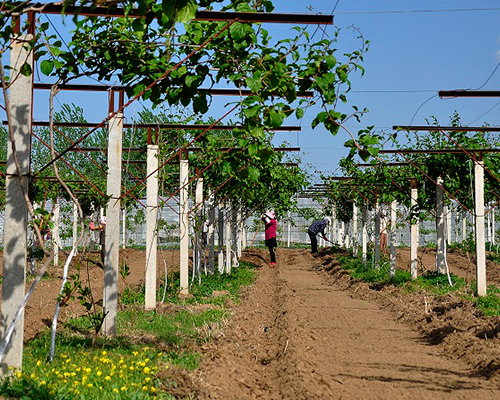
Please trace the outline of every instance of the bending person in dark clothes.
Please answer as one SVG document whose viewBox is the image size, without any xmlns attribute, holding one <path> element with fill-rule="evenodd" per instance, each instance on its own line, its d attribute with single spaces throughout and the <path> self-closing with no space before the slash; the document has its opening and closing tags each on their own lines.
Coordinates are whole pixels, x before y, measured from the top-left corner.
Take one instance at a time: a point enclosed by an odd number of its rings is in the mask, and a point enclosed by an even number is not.
<svg viewBox="0 0 500 400">
<path fill-rule="evenodd" d="M 317 243 L 317 235 L 320 234 L 327 241 L 325 230 L 331 223 L 330 217 L 325 217 L 324 219 L 316 221 L 312 223 L 308 230 L 308 234 L 310 238 L 311 244 L 311 252 L 314 254 L 318 252 Z"/>
</svg>

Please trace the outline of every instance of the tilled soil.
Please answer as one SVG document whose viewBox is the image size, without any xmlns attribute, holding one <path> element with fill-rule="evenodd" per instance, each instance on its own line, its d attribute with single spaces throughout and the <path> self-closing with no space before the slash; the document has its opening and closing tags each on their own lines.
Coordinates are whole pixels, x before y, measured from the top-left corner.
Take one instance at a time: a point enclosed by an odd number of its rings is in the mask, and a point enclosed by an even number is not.
<svg viewBox="0 0 500 400">
<path fill-rule="evenodd" d="M 221 337 L 207 349 L 201 368 L 192 375 L 185 394 L 194 389 L 198 399 L 417 399 L 500 399 L 500 386 L 497 378 L 500 358 L 500 344 L 497 332 L 489 331 L 489 340 L 481 339 L 477 333 L 487 325 L 500 324 L 493 318 L 485 320 L 474 314 L 474 309 L 452 298 L 442 300 L 449 305 L 441 308 L 432 298 L 426 299 L 426 308 L 421 294 L 405 297 L 394 288 L 374 289 L 351 278 L 340 266 L 335 254 L 325 248 L 316 260 L 307 250 L 279 250 L 278 268 L 266 266 L 262 260 L 266 252 L 254 251 L 246 252 L 245 258 L 261 266 L 257 280 L 238 307 Z"/>
</svg>

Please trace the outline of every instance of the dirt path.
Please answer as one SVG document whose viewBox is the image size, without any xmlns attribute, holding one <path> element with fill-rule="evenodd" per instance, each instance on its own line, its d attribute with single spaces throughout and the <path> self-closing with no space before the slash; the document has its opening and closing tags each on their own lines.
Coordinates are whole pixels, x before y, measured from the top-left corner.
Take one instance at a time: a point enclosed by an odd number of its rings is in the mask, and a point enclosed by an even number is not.
<svg viewBox="0 0 500 400">
<path fill-rule="evenodd" d="M 494 382 L 475 375 L 463 364 L 438 355 L 436 349 L 406 325 L 396 322 L 393 316 L 376 303 L 356 299 L 347 291 L 343 291 L 330 283 L 325 272 L 317 272 L 312 267 L 317 261 L 305 250 L 279 250 L 279 268 L 271 268 L 263 264 L 259 254 L 246 254 L 262 265 L 256 282 L 245 299 L 235 310 L 235 314 L 224 331 L 224 337 L 207 349 L 205 361 L 194 379 L 199 399 L 419 399 L 500 399 L 500 388 Z"/>
</svg>

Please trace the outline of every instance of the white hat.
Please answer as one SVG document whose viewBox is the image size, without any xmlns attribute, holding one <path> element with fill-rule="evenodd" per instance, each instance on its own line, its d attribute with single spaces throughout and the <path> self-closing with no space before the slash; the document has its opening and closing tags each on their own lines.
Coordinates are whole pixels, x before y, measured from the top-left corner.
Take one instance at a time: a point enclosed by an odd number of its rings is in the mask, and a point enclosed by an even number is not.
<svg viewBox="0 0 500 400">
<path fill-rule="evenodd" d="M 331 218 L 327 216 L 326 215 L 325 220 L 326 220 L 328 225 L 332 224 L 331 223 Z"/>
<path fill-rule="evenodd" d="M 266 211 L 265 215 L 272 219 L 276 218 L 275 217 L 275 214 L 273 210 L 270 210 Z"/>
</svg>

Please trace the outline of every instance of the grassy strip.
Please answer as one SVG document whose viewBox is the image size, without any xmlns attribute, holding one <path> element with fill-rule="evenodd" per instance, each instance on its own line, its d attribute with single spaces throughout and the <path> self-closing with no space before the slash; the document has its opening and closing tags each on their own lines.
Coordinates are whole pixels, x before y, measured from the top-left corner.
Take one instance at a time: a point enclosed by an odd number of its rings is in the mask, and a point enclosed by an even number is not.
<svg viewBox="0 0 500 400">
<path fill-rule="evenodd" d="M 413 293 L 424 291 L 432 294 L 436 296 L 443 296 L 449 293 L 456 293 L 474 304 L 485 316 L 493 316 L 500 315 L 500 289 L 493 286 L 487 287 L 487 295 L 483 297 L 476 297 L 471 294 L 477 292 L 474 286 L 468 288 L 464 279 L 452 274 L 450 276 L 453 285 L 451 287 L 446 275 L 429 272 L 412 281 L 410 271 L 396 270 L 394 279 L 390 275 L 390 268 L 388 262 L 382 262 L 379 269 L 375 269 L 364 264 L 360 258 L 348 257 L 338 257 L 343 269 L 347 270 L 352 276 L 362 281 L 380 286 L 389 285 L 394 285 L 400 287 L 405 291 L 409 293 Z"/>
<path fill-rule="evenodd" d="M 196 369 L 201 356 L 197 350 L 200 345 L 212 339 L 230 315 L 230 310 L 223 305 L 228 300 L 237 301 L 242 287 L 253 282 L 255 270 L 251 264 L 241 263 L 239 268 L 234 268 L 231 275 L 218 275 L 203 277 L 202 285 L 193 285 L 189 299 L 180 300 L 172 287 L 167 292 L 167 302 L 155 311 L 144 311 L 141 301 L 143 289 L 137 290 L 134 295 L 129 294 L 118 316 L 117 337 L 109 338 L 92 335 L 92 324 L 87 317 L 74 318 L 66 322 L 58 334 L 56 358 L 51 364 L 47 360 L 50 344 L 50 337 L 48 331 L 26 344 L 22 371 L 12 371 L 12 376 L 0 383 L 0 395 L 10 398 L 37 399 L 173 399 L 169 389 L 175 384 L 169 378 L 171 368 Z"/>
</svg>

